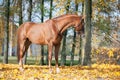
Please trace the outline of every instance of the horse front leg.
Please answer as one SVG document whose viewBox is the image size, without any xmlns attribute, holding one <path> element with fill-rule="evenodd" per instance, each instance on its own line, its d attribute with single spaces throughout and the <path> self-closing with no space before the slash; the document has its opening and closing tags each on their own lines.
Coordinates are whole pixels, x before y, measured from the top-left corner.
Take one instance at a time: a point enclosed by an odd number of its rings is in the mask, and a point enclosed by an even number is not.
<svg viewBox="0 0 120 80">
<path fill-rule="evenodd" d="M 58 67 L 58 56 L 60 45 L 60 44 L 56 45 L 55 46 L 55 54 L 56 66 L 56 73 L 60 73 L 60 69 Z"/>
<path fill-rule="evenodd" d="M 48 62 L 49 66 L 49 70 L 51 74 L 52 72 L 51 64 L 52 58 L 52 54 L 53 44 L 51 43 L 49 44 L 48 45 L 48 54 L 49 64 Z"/>
</svg>

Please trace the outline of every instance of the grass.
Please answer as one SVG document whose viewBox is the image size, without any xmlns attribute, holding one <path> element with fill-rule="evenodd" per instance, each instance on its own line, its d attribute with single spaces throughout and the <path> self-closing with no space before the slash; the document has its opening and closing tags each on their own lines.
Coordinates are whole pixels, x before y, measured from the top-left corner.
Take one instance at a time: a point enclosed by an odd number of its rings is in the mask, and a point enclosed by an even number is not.
<svg viewBox="0 0 120 80">
<path fill-rule="evenodd" d="M 27 57 L 27 63 L 25 64 L 30 65 L 39 65 L 40 59 L 39 57 Z M 18 64 L 17 59 L 17 57 L 15 56 L 9 56 L 8 59 L 8 63 L 11 64 Z M 69 66 L 70 66 L 70 60 L 66 60 L 66 64 L 64 65 Z M 0 56 L 0 63 L 3 63 L 3 56 Z M 78 65 L 78 61 L 76 60 L 75 59 L 73 65 Z M 55 64 L 55 60 L 53 58 L 52 63 L 53 67 Z M 61 61 L 59 58 L 59 66 Z M 45 61 L 44 64 L 46 64 L 46 61 L 44 60 Z"/>
</svg>

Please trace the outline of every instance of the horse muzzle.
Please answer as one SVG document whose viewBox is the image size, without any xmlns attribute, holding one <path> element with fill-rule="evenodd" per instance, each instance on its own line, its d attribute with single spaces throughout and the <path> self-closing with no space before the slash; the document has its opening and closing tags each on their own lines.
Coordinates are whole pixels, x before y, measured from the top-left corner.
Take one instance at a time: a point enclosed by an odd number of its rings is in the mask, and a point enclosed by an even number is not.
<svg viewBox="0 0 120 80">
<path fill-rule="evenodd" d="M 76 31 L 77 35 L 81 35 L 82 38 L 86 36 L 85 35 L 83 31 Z"/>
</svg>

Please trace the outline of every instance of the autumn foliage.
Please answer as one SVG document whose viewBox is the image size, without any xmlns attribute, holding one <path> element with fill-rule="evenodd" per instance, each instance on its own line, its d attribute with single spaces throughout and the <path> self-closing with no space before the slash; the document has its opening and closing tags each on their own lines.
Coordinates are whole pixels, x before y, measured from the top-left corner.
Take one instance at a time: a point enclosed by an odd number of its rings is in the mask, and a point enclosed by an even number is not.
<svg viewBox="0 0 120 80">
<path fill-rule="evenodd" d="M 18 66 L 19 65 L 13 64 L 0 64 L 0 80 L 120 80 L 120 66 L 118 65 L 100 64 L 102 65 L 94 64 L 89 67 L 87 66 L 68 66 L 60 67 L 61 72 L 59 74 L 55 73 L 55 67 L 53 67 L 53 72 L 51 75 L 49 72 L 49 68 L 46 66 L 30 65 L 25 65 L 25 70 L 22 72 L 19 71 Z"/>
<path fill-rule="evenodd" d="M 105 47 L 101 47 L 96 49 L 94 48 L 92 51 L 92 59 L 93 57 L 96 61 L 96 62 L 100 64 L 100 63 L 104 63 L 115 64 L 120 64 L 120 49 L 118 48 L 109 48 Z"/>
</svg>

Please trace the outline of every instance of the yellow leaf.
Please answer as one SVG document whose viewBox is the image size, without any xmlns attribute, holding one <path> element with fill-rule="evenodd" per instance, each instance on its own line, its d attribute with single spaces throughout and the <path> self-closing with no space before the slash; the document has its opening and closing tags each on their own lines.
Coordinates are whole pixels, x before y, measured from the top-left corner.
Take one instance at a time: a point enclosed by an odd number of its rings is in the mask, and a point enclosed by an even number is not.
<svg viewBox="0 0 120 80">
<path fill-rule="evenodd" d="M 114 55 L 112 50 L 109 50 L 108 52 L 108 56 L 111 57 L 115 56 Z"/>
</svg>

